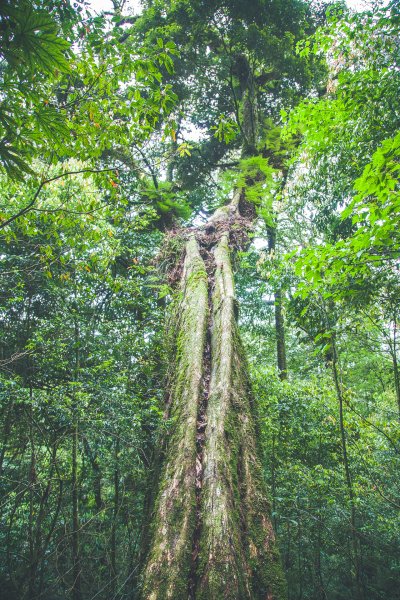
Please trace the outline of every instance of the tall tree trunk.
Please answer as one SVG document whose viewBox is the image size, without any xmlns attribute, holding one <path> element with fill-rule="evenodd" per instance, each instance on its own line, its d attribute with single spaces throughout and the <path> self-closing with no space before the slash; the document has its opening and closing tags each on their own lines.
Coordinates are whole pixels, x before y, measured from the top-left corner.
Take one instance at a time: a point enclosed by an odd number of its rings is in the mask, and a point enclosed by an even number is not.
<svg viewBox="0 0 400 600">
<path fill-rule="evenodd" d="M 338 356 L 334 339 L 332 337 L 332 371 L 335 388 L 339 406 L 339 422 L 345 479 L 349 497 L 351 526 L 351 540 L 353 555 L 355 582 L 355 598 L 364 600 L 364 595 L 362 581 L 361 559 L 360 554 L 356 520 L 356 506 L 354 494 L 353 485 L 348 458 L 346 434 L 344 420 L 344 402 L 342 385 L 339 377 L 338 364 Z"/>
<path fill-rule="evenodd" d="M 30 400 L 29 413 L 29 432 L 30 454 L 29 487 L 29 523 L 28 528 L 29 550 L 29 587 L 28 596 L 30 600 L 33 600 L 35 596 L 36 572 L 37 565 L 35 544 L 34 539 L 35 507 L 35 487 L 37 483 L 36 478 L 36 454 L 33 431 L 33 420 L 32 416 L 33 406 L 33 389 L 31 383 L 29 385 Z"/>
<path fill-rule="evenodd" d="M 275 323 L 277 358 L 277 362 L 279 377 L 282 380 L 287 379 L 287 366 L 286 353 L 285 332 L 284 319 L 282 307 L 282 292 L 279 288 L 274 295 Z M 276 246 L 276 231 L 275 227 L 270 227 L 268 231 L 268 249 L 271 254 L 275 254 Z"/>
<path fill-rule="evenodd" d="M 393 339 L 389 341 L 390 354 L 392 359 L 395 388 L 398 411 L 399 418 L 400 420 L 400 378 L 398 362 L 397 355 L 398 351 L 397 328 L 397 321 L 395 316 L 393 322 Z"/>
<path fill-rule="evenodd" d="M 81 600 L 81 569 L 80 560 L 79 537 L 79 516 L 78 493 L 78 466 L 77 462 L 79 435 L 79 429 L 77 416 L 74 414 L 74 419 L 72 437 L 72 479 L 71 483 L 72 487 L 72 554 L 73 570 L 72 568 L 73 579 L 72 594 L 73 600 Z M 73 409 L 75 414 L 77 409 L 75 405 Z"/>
<path fill-rule="evenodd" d="M 102 495 L 102 473 L 97 455 L 93 452 L 91 447 L 86 437 L 83 437 L 83 445 L 87 456 L 91 465 L 93 472 L 93 483 L 95 503 L 97 512 L 100 513 L 104 506 Z"/>
<path fill-rule="evenodd" d="M 229 600 L 277 600 L 286 597 L 286 589 L 273 529 L 269 516 L 270 509 L 257 448 L 252 395 L 247 374 L 247 368 L 237 326 L 237 306 L 231 262 L 230 240 L 238 226 L 245 227 L 244 219 L 239 212 L 241 197 L 237 192 L 232 203 L 218 210 L 205 227 L 187 234 L 179 304 L 176 308 L 176 352 L 168 418 L 172 422 L 151 523 L 152 535 L 142 581 L 142 598 L 148 600 L 180 599 Z"/>
<path fill-rule="evenodd" d="M 119 478 L 120 480 L 119 461 L 120 444 L 119 431 L 117 434 L 114 444 L 114 504 L 111 531 L 110 549 L 111 563 L 111 570 L 112 584 L 111 588 L 113 597 L 116 594 L 118 570 L 117 569 L 117 529 L 118 515 L 120 507 L 120 485 Z"/>
<path fill-rule="evenodd" d="M 72 593 L 73 600 L 81 600 L 82 596 L 81 589 L 81 568 L 79 530 L 79 502 L 78 459 L 79 437 L 79 428 L 78 403 L 75 392 L 72 405 L 72 454 L 71 458 L 72 462 L 71 484 L 72 488 L 72 571 L 73 578 Z M 79 346 L 79 325 L 75 317 L 74 330 L 75 354 L 75 369 L 74 378 L 76 384 L 79 378 L 80 363 Z"/>
</svg>

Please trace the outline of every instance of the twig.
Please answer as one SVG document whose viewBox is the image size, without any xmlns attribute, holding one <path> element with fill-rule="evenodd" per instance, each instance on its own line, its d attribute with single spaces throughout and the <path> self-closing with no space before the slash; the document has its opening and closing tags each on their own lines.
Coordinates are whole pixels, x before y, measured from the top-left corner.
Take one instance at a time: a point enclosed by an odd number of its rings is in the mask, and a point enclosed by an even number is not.
<svg viewBox="0 0 400 600">
<path fill-rule="evenodd" d="M 22 216 L 31 210 L 35 202 L 44 186 L 49 183 L 59 179 L 66 176 L 79 174 L 86 173 L 97 173 L 115 171 L 115 168 L 107 168 L 98 170 L 94 169 L 84 169 L 76 171 L 69 171 L 48 179 L 42 181 L 36 191 L 32 199 L 25 207 L 2 223 L 0 223 L 0 229 L 4 228 L 18 218 Z"/>
</svg>

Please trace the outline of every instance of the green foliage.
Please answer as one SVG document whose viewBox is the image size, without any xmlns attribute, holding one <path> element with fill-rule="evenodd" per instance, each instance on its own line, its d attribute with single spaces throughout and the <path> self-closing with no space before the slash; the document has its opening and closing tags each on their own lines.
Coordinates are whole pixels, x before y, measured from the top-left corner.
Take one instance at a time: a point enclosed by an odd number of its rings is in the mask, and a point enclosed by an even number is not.
<svg viewBox="0 0 400 600">
<path fill-rule="evenodd" d="M 0 106 L 0 165 L 11 177 L 20 178 L 26 173 L 32 173 L 31 167 L 25 157 L 32 153 L 37 135 L 45 135 L 49 140 L 54 133 L 69 135 L 61 116 L 51 103 L 51 87 L 58 77 L 57 73 L 63 72 L 68 73 L 70 69 L 67 57 L 70 47 L 70 43 L 61 36 L 57 23 L 45 10 L 33 8 L 32 3 L 22 0 L 16 3 L 4 2 L 0 8 L 0 20 L 1 26 L 0 43 L 2 62 L 0 70 L 0 88 L 2 95 Z"/>
<path fill-rule="evenodd" d="M 346 545 L 350 525 L 346 517 L 348 506 L 346 484 L 340 458 L 340 439 L 337 402 L 327 374 L 323 372 L 302 380 L 296 376 L 288 383 L 278 381 L 272 373 L 255 366 L 254 371 L 256 391 L 260 408 L 260 424 L 266 456 L 266 469 L 273 496 L 273 515 L 288 576 L 289 598 L 297 598 L 301 590 L 305 597 L 317 597 L 320 589 L 329 598 L 353 598 Z M 396 485 L 393 477 L 398 461 L 397 442 L 393 448 L 392 442 L 398 439 L 398 421 L 389 418 L 390 404 L 383 394 L 377 401 L 367 401 L 356 393 L 347 392 L 345 419 L 358 515 L 358 524 L 365 571 L 364 582 L 368 598 L 397 597 L 396 531 L 399 525 L 397 507 L 391 503 Z"/>
<path fill-rule="evenodd" d="M 278 184 L 274 176 L 276 172 L 269 164 L 268 160 L 259 155 L 239 160 L 238 167 L 234 170 L 228 170 L 222 173 L 221 180 L 221 199 L 224 200 L 229 193 L 236 189 L 243 189 L 245 192 L 246 200 L 256 206 L 259 216 L 264 220 L 267 225 L 272 225 L 273 221 L 272 204 Z"/>
<path fill-rule="evenodd" d="M 348 543 L 351 538 L 350 507 L 341 447 L 339 405 L 331 374 L 332 353 L 329 344 L 331 337 L 335 340 L 344 397 L 344 422 L 357 516 L 357 529 L 364 568 L 362 576 L 368 598 L 398 597 L 396 579 L 398 575 L 397 552 L 398 510 L 396 477 L 399 431 L 390 347 L 390 331 L 379 307 L 372 313 L 360 312 L 359 306 L 351 311 L 347 302 L 333 305 L 316 294 L 304 300 L 297 298 L 291 301 L 286 313 L 286 337 L 290 381 L 281 382 L 276 374 L 273 318 L 274 306 L 266 303 L 273 290 L 273 283 L 265 283 L 256 271 L 255 256 L 250 255 L 245 258 L 247 267 L 238 280 L 242 329 L 250 362 L 266 472 L 272 496 L 272 514 L 288 579 L 289 599 L 296 599 L 301 592 L 305 597 L 316 598 L 321 590 L 329 598 L 353 598 L 355 593 Z M 289 285 L 293 288 L 296 283 L 295 277 Z M 399 302 L 393 297 L 394 306 Z"/>
<path fill-rule="evenodd" d="M 299 287 L 302 296 L 306 296 L 310 287 L 326 297 L 332 296 L 332 285 L 335 289 L 335 297 L 357 293 L 364 286 L 369 287 L 371 280 L 379 276 L 379 270 L 383 268 L 394 269 L 399 252 L 398 221 L 400 210 L 398 174 L 400 170 L 400 133 L 393 138 L 386 140 L 374 154 L 371 162 L 364 169 L 362 176 L 356 180 L 354 186 L 357 193 L 341 215 L 342 220 L 350 218 L 354 227 L 351 235 L 335 244 L 325 244 L 303 251 L 296 263 L 295 270 L 298 275 L 305 278 L 307 283 Z"/>
<path fill-rule="evenodd" d="M 8 530 L 13 540 L 7 543 L 11 553 L 6 567 L 14 574 L 11 582 L 5 568 L 0 571 L 1 588 L 8 590 L 8 598 L 19 598 L 29 592 L 32 597 L 42 594 L 49 598 L 62 580 L 64 587 L 71 588 L 71 460 L 74 423 L 78 422 L 79 517 L 82 529 L 80 548 L 82 569 L 86 572 L 84 594 L 104 589 L 104 599 L 119 589 L 126 590 L 124 582 L 134 556 L 135 541 L 140 532 L 148 464 L 162 415 L 160 387 L 157 382 L 164 370 L 163 350 L 160 344 L 162 316 L 158 303 L 162 293 L 161 284 L 150 264 L 159 243 L 159 234 L 146 232 L 147 226 L 139 215 L 132 219 L 129 204 L 114 198 L 112 205 L 97 186 L 103 183 L 93 175 L 82 174 L 52 182 L 44 191 L 34 212 L 15 221 L 1 240 L 3 280 L 0 292 L 1 324 L 0 346 L 2 350 L 0 392 L 2 418 L 6 424 L 1 456 L 2 522 L 6 524 L 0 530 L 3 548 Z M 114 575 L 110 551 L 113 535 L 118 543 L 118 576 Z M 31 565 L 31 583 L 22 576 L 27 564 Z M 24 195 L 23 185 L 14 183 L 14 193 Z M 70 162 L 67 167 L 78 171 L 82 164 Z M 18 471 L 19 484 L 9 476 Z M 13 458 L 15 451 L 21 457 L 16 463 Z M 8 182 L 4 177 L 1 183 L 5 188 Z M 33 562 L 32 551 L 39 562 Z M 91 563 L 94 554 L 98 564 Z"/>
<path fill-rule="evenodd" d="M 221 114 L 218 120 L 218 124 L 211 127 L 211 131 L 215 131 L 214 135 L 220 142 L 223 141 L 228 144 L 236 138 L 239 133 L 239 128 L 236 122 L 231 118 L 227 117 L 223 114 Z"/>
<path fill-rule="evenodd" d="M 59 35 L 60 31 L 54 19 L 43 9 L 35 9 L 29 1 L 21 0 L 15 4 L 3 3 L 0 14 L 2 25 L 0 44 L 2 49 L 1 53 L 9 68 L 17 70 L 22 76 L 33 75 L 36 68 L 52 76 L 56 69 L 66 71 L 70 70 L 66 54 L 70 47 L 69 43 Z"/>
<path fill-rule="evenodd" d="M 114 27 L 104 38 L 105 19 L 89 16 L 83 24 L 77 15 L 71 15 L 62 23 L 74 45 L 62 37 L 56 18 L 43 8 L 36 8 L 29 2 L 22 0 L 11 6 L 8 2 L 1 7 L 0 18 L 2 23 L 1 44 L 4 59 L 0 74 L 0 88 L 2 92 L 0 107 L 0 166 L 11 178 L 22 179 L 26 174 L 33 175 L 31 159 L 38 156 L 54 165 L 58 160 L 73 157 L 95 164 L 105 153 L 134 141 L 140 143 L 163 121 L 166 136 L 170 134 L 174 122 L 167 120 L 176 98 L 169 84 L 163 85 L 161 71 L 165 69 L 171 74 L 173 67 L 173 57 L 176 53 L 175 44 L 160 39 L 156 47 L 144 43 L 134 46 L 130 37 L 122 42 L 120 28 Z M 78 32 L 77 23 L 82 27 Z"/>
</svg>

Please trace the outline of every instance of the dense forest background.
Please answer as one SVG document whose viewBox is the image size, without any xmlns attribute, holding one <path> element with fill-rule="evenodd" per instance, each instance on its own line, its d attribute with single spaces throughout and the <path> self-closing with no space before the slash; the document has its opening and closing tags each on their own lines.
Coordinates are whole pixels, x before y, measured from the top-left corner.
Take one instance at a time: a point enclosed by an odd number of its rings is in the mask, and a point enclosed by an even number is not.
<svg viewBox="0 0 400 600">
<path fill-rule="evenodd" d="M 0 461 L 1 488 L 0 597 L 5 600 L 119 600 L 139 597 L 142 538 L 148 528 L 148 500 L 155 455 L 174 423 L 162 417 L 171 368 L 170 315 L 176 293 L 176 274 L 182 250 L 177 231 L 203 224 L 216 208 L 227 203 L 234 189 L 244 188 L 256 214 L 249 241 L 238 240 L 234 256 L 240 325 L 250 368 L 265 475 L 271 495 L 271 513 L 292 600 L 400 600 L 400 388 L 399 357 L 400 283 L 399 276 L 400 150 L 400 8 L 397 1 L 375 2 L 363 12 L 350 12 L 343 3 L 289 1 L 144 1 L 140 11 L 131 15 L 122 0 L 114 0 L 112 9 L 98 14 L 83 0 L 4 0 L 0 7 L 0 388 L 1 406 Z M 249 136 L 249 114 L 256 134 Z"/>
</svg>

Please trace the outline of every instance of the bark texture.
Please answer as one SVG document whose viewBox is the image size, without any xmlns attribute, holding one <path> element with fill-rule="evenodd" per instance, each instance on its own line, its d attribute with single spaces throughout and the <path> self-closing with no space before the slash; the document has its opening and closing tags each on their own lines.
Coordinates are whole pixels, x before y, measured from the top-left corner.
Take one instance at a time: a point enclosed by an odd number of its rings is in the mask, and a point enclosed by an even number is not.
<svg viewBox="0 0 400 600">
<path fill-rule="evenodd" d="M 205 265 L 200 255 L 197 241 L 192 236 L 186 244 L 186 252 L 180 293 L 182 297 L 177 314 L 176 355 L 175 364 L 175 380 L 171 391 L 169 417 L 173 423 L 166 454 L 152 526 L 153 530 L 153 537 L 144 576 L 143 597 L 149 600 L 187 598 L 191 567 L 192 543 L 196 522 L 195 508 L 196 500 L 196 440 L 198 407 L 202 390 L 203 361 L 208 315 L 208 285 Z"/>
<path fill-rule="evenodd" d="M 237 327 L 237 302 L 235 296 L 230 245 L 235 230 L 240 226 L 239 199 L 237 194 L 232 204 L 217 212 L 202 231 L 192 232 L 186 244 L 185 258 L 181 281 L 181 300 L 177 314 L 177 348 L 174 383 L 172 387 L 170 413 L 173 423 L 160 480 L 159 494 L 154 509 L 152 539 L 143 577 L 143 600 L 158 600 L 169 598 L 176 600 L 280 600 L 286 597 L 286 588 L 269 513 L 270 509 L 257 448 L 252 394 L 248 379 L 246 363 Z"/>
</svg>

